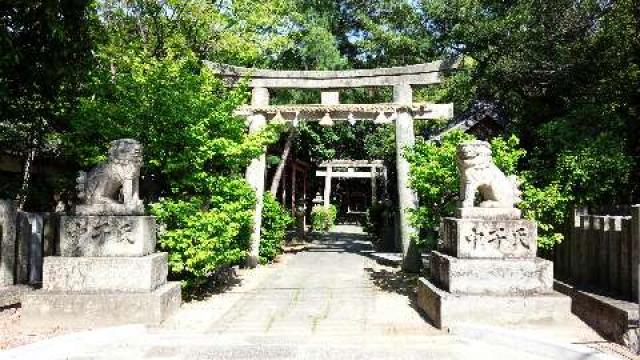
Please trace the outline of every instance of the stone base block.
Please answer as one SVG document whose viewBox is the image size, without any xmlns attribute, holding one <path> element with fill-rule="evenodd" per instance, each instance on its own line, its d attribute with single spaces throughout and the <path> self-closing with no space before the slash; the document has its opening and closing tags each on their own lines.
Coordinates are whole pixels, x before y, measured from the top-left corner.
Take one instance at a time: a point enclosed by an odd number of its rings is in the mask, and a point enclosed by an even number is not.
<svg viewBox="0 0 640 360">
<path fill-rule="evenodd" d="M 442 223 L 440 232 L 441 240 L 438 246 L 438 251 L 460 258 L 535 258 L 537 251 L 537 228 L 535 223 L 528 220 L 494 220 L 472 219 L 444 218 Z"/>
<path fill-rule="evenodd" d="M 167 253 L 157 253 L 141 257 L 46 257 L 43 266 L 43 289 L 49 291 L 82 291 L 86 292 L 107 291 L 138 292 L 149 292 L 164 284 L 168 274 Z"/>
<path fill-rule="evenodd" d="M 456 295 L 442 290 L 426 279 L 420 278 L 418 282 L 418 305 L 437 328 L 443 329 L 462 323 L 477 323 L 493 325 L 514 324 L 525 322 L 550 321 L 562 321 L 571 315 L 571 298 L 557 293 L 529 296 L 499 296 L 477 295 Z"/>
<path fill-rule="evenodd" d="M 431 257 L 431 273 L 433 281 L 443 289 L 451 293 L 458 294 L 499 295 L 520 295 L 547 294 L 553 292 L 553 262 L 539 258 L 531 259 L 459 259 L 433 250 Z"/>
<path fill-rule="evenodd" d="M 475 207 L 470 208 L 458 208 L 456 211 L 456 218 L 478 219 L 493 220 L 515 220 L 521 218 L 521 211 L 516 208 L 493 208 Z"/>
<path fill-rule="evenodd" d="M 553 287 L 558 291 L 572 298 L 572 312 L 601 335 L 607 339 L 628 347 L 631 351 L 636 351 L 640 345 L 640 328 L 638 328 L 639 310 L 638 303 L 631 301 L 627 301 L 614 298 L 589 292 L 585 290 L 578 289 L 568 284 L 556 281 Z"/>
<path fill-rule="evenodd" d="M 144 215 L 144 206 L 141 201 L 140 203 L 130 204 L 80 204 L 75 206 L 75 214 L 80 215 Z"/>
<path fill-rule="evenodd" d="M 178 282 L 169 282 L 152 292 L 144 293 L 133 293 L 111 292 L 87 293 L 51 291 L 42 290 L 25 295 L 22 305 L 21 326 L 25 328 L 51 328 L 58 327 L 68 329 L 77 329 L 92 328 L 130 324 L 139 324 L 158 325 L 179 308 L 181 301 L 181 290 Z"/>
<path fill-rule="evenodd" d="M 144 256 L 150 254 L 155 250 L 156 242 L 156 222 L 154 216 L 62 216 L 60 222 L 60 255 L 67 257 L 81 257 Z"/>
<path fill-rule="evenodd" d="M 27 292 L 32 291 L 31 287 L 27 285 L 11 285 L 4 287 L 0 287 L 0 307 L 4 307 L 18 304 L 22 302 L 22 298 Z"/>
</svg>

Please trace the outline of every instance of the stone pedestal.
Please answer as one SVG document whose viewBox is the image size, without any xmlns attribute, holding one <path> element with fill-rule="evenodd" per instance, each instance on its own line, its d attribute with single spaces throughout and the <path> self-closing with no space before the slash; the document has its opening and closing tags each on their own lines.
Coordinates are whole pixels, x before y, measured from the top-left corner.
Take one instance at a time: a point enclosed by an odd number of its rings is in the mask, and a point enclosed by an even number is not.
<svg viewBox="0 0 640 360">
<path fill-rule="evenodd" d="M 17 216 L 15 202 L 8 200 L 0 200 L 0 288 L 10 286 L 15 283 L 15 272 L 16 260 L 15 256 L 16 250 L 16 218 Z"/>
<path fill-rule="evenodd" d="M 493 325 L 540 321 L 560 321 L 567 318 L 571 313 L 571 298 L 555 292 L 546 294 L 526 295 L 484 295 L 454 294 L 440 288 L 425 278 L 420 278 L 418 282 L 418 305 L 437 328 L 441 329 L 446 328 L 462 323 L 483 323 Z"/>
<path fill-rule="evenodd" d="M 157 325 L 179 308 L 181 301 L 181 290 L 178 282 L 167 282 L 168 268 L 166 253 L 153 253 L 156 243 L 154 218 L 149 216 L 114 215 L 92 216 L 62 216 L 60 230 L 60 256 L 45 257 L 43 268 L 43 289 L 24 296 L 22 319 L 23 326 L 29 328 L 38 327 L 89 328 L 137 323 Z"/>
<path fill-rule="evenodd" d="M 437 328 L 447 328 L 457 323 L 474 322 L 497 324 L 544 320 L 560 320 L 570 314 L 571 302 L 569 298 L 553 291 L 553 263 L 536 257 L 537 247 L 537 230 L 535 222 L 520 219 L 518 209 L 499 209 L 466 208 L 458 210 L 458 218 L 444 218 L 441 228 L 441 237 L 437 251 L 432 251 L 430 279 L 421 278 L 418 283 L 418 304 Z"/>
<path fill-rule="evenodd" d="M 461 259 L 434 251 L 431 257 L 431 281 L 442 289 L 454 294 L 470 294 L 531 295 L 552 293 L 553 281 L 553 262 L 539 258 L 525 259 Z"/>
<path fill-rule="evenodd" d="M 25 295 L 22 305 L 21 325 L 25 328 L 47 328 L 60 327 L 68 329 L 76 329 L 92 328 L 130 324 L 141 324 L 158 325 L 179 308 L 181 301 L 180 284 L 175 282 L 169 282 L 149 292 L 97 291 L 99 292 L 82 291 L 78 292 L 42 290 Z"/>
</svg>

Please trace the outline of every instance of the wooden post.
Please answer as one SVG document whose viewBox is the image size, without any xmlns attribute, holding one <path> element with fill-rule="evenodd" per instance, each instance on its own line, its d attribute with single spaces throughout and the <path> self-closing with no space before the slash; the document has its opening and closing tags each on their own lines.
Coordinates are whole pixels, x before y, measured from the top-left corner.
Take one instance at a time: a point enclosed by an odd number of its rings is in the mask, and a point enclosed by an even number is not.
<svg viewBox="0 0 640 360">
<path fill-rule="evenodd" d="M 633 254 L 632 254 L 631 250 L 633 238 L 632 233 L 632 219 L 627 217 L 623 217 L 622 220 L 620 250 L 620 262 L 619 260 L 620 272 L 619 278 L 620 286 L 620 295 L 627 300 L 631 299 L 635 296 L 632 292 L 632 282 L 633 274 L 635 271 L 631 266 Z"/>
<path fill-rule="evenodd" d="M 632 274 L 635 274 L 635 281 L 632 282 L 632 286 L 633 290 L 632 295 L 639 304 L 639 312 L 640 310 L 640 240 L 640 205 L 636 205 L 632 206 L 631 233 L 632 233 L 631 242 L 632 259 L 631 264 Z M 636 354 L 640 354 L 640 343 L 636 349 Z"/>
<path fill-rule="evenodd" d="M 582 235 L 584 232 L 582 228 L 582 216 L 587 214 L 587 210 L 584 208 L 573 207 L 571 215 L 570 238 L 570 243 L 568 248 L 569 262 L 568 280 L 574 285 L 578 284 L 580 280 L 579 276 L 581 267 L 581 252 L 580 254 L 581 247 Z"/>
<path fill-rule="evenodd" d="M 290 197 L 292 213 L 295 217 L 296 209 L 296 192 L 297 184 L 297 170 L 295 164 L 292 165 L 291 176 L 291 199 Z"/>
<path fill-rule="evenodd" d="M 261 237 L 261 226 L 262 220 L 263 198 L 265 185 L 266 157 L 266 148 L 265 151 L 257 158 L 252 160 L 246 171 L 246 180 L 254 190 L 256 195 L 256 205 L 253 220 L 253 230 L 250 240 L 250 251 L 245 264 L 249 267 L 256 267 L 258 263 L 260 241 Z M 265 88 L 252 88 L 252 106 L 267 106 L 269 103 L 269 90 Z M 256 133 L 261 131 L 266 125 L 266 115 L 258 113 L 250 117 L 249 133 Z"/>
<path fill-rule="evenodd" d="M 640 300 L 640 226 L 640 205 L 634 205 L 632 208 L 632 218 L 631 222 L 632 226 L 631 249 L 632 289 L 632 296 L 635 302 Z"/>
<path fill-rule="evenodd" d="M 614 216 L 610 218 L 610 251 L 609 262 L 610 274 L 609 281 L 611 285 L 611 289 L 614 294 L 619 294 L 621 289 L 620 278 L 620 258 L 622 239 L 622 218 L 618 216 Z M 584 265 L 588 267 L 588 264 Z"/>
</svg>

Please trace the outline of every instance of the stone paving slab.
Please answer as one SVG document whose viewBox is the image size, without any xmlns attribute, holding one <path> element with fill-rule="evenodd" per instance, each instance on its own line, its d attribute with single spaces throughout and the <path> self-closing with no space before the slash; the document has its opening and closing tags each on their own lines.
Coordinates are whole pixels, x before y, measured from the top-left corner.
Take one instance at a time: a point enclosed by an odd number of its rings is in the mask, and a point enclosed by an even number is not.
<svg viewBox="0 0 640 360">
<path fill-rule="evenodd" d="M 398 340 L 393 337 L 380 337 L 366 338 L 358 336 L 342 337 L 262 337 L 256 338 L 228 335 L 212 337 L 198 333 L 175 333 L 151 334 L 145 328 L 137 326 L 124 326 L 68 335 L 0 353 L 0 360 L 29 359 L 174 359 L 362 359 L 467 359 L 471 353 L 475 359 L 508 359 L 536 360 L 542 358 L 515 350 L 451 336 L 442 336 L 426 338 L 416 336 Z"/>
</svg>

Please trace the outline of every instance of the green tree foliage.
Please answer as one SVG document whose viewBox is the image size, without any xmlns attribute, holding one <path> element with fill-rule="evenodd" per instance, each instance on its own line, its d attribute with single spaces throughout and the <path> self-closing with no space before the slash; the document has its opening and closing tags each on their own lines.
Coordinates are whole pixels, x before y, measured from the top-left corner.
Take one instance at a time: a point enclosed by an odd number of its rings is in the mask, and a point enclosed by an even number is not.
<svg viewBox="0 0 640 360">
<path fill-rule="evenodd" d="M 359 160 L 392 159 L 395 154 L 395 141 L 393 125 L 379 125 L 368 122 L 358 122 L 354 125 L 344 122 L 338 122 L 330 128 L 324 128 L 315 122 L 300 123 L 299 132 L 296 142 L 298 153 L 307 155 L 311 161 L 322 161 L 334 159 L 355 159 Z"/>
<path fill-rule="evenodd" d="M 189 0 L 172 0 L 159 2 L 154 0 L 110 0 L 99 2 L 99 11 L 104 25 L 100 32 L 103 38 L 108 38 L 114 52 L 129 48 L 139 53 L 160 57 L 166 55 L 169 49 L 191 50 L 198 59 L 248 66 L 263 66 L 286 49 L 294 45 L 290 35 L 293 30 L 292 16 L 294 12 L 293 3 L 287 0 L 267 0 L 263 1 L 245 0 L 223 1 Z"/>
<path fill-rule="evenodd" d="M 184 54 L 177 56 L 169 53 L 165 58 L 129 55 L 116 62 L 110 55 L 98 56 L 99 64 L 93 71 L 90 85 L 91 95 L 81 98 L 71 124 L 73 130 L 68 138 L 69 152 L 75 154 L 87 166 L 104 159 L 106 144 L 111 140 L 125 137 L 138 139 L 144 146 L 145 165 L 143 175 L 143 189 L 154 189 L 151 193 L 147 192 L 147 200 L 154 201 L 150 211 L 157 216 L 164 229 L 159 235 L 159 247 L 170 254 L 170 266 L 173 274 L 184 281 L 185 286 L 201 285 L 219 266 L 237 263 L 244 259 L 248 250 L 252 215 L 255 203 L 254 193 L 243 179 L 243 172 L 250 160 L 258 155 L 266 145 L 276 140 L 281 130 L 276 126 L 270 126 L 260 133 L 250 135 L 246 133 L 245 119 L 232 116 L 232 111 L 246 100 L 245 88 L 227 89 L 195 57 Z M 114 74 L 111 70 L 114 66 L 118 69 Z"/>
<path fill-rule="evenodd" d="M 463 99 L 475 98 L 495 100 L 501 103 L 514 121 L 514 130 L 520 137 L 532 160 L 528 166 L 531 180 L 538 186 L 556 186 L 563 196 L 583 205 L 598 205 L 638 201 L 638 184 L 629 184 L 629 174 L 638 173 L 638 161 L 632 161 L 640 152 L 637 134 L 640 122 L 637 106 L 640 93 L 640 9 L 635 1 L 579 1 L 569 0 L 500 2 L 485 0 L 457 0 L 453 1 L 421 1 L 420 5 L 433 30 L 435 42 L 441 53 L 463 55 L 468 60 L 463 72 L 455 76 L 453 82 L 462 85 L 463 92 L 446 85 L 431 95 L 457 99 L 456 105 L 469 103 Z"/>
<path fill-rule="evenodd" d="M 264 205 L 262 215 L 262 220 L 261 239 L 259 251 L 260 261 L 264 263 L 273 260 L 277 255 L 282 253 L 282 247 L 288 227 L 293 223 L 293 219 L 289 212 L 280 204 L 270 192 L 266 192 L 264 196 Z"/>
<path fill-rule="evenodd" d="M 563 117 L 559 117 L 540 126 L 535 132 L 539 138 L 538 144 L 530 160 L 532 171 L 531 175 L 537 183 L 552 184 L 561 184 L 560 190 L 576 202 L 586 205 L 625 203 L 631 200 L 628 192 L 634 185 L 630 177 L 634 164 L 633 158 L 626 149 L 627 143 L 623 118 L 612 112 L 594 115 L 599 110 L 597 106 L 584 106 Z M 535 171 L 546 167 L 552 167 L 554 171 Z M 607 122 L 601 122 L 601 117 L 607 117 Z"/>
<path fill-rule="evenodd" d="M 454 215 L 459 197 L 460 182 L 456 164 L 457 145 L 475 138 L 470 135 L 455 130 L 444 135 L 440 142 L 418 141 L 413 148 L 407 149 L 407 156 L 411 165 L 411 186 L 416 190 L 421 204 L 412 215 L 412 222 L 420 231 L 419 245 L 431 249 L 435 247 L 438 235 L 436 230 L 439 226 L 442 218 Z M 541 248 L 550 249 L 556 243 L 562 240 L 561 230 L 560 226 L 566 213 L 567 199 L 563 197 L 555 185 L 540 189 L 530 184 L 528 174 L 517 171 L 518 167 L 526 153 L 519 145 L 519 138 L 512 136 L 506 139 L 498 136 L 491 141 L 494 162 L 506 175 L 517 175 L 523 194 L 523 201 L 519 206 L 524 212 L 524 217 L 537 221 L 539 228 L 539 244 Z"/>
<path fill-rule="evenodd" d="M 27 1 L 4 1 L 0 5 L 0 149 L 19 155 L 24 164 L 24 173 L 17 185 L 3 192 L 2 197 L 14 197 L 18 191 L 20 204 L 24 204 L 29 191 L 30 178 L 34 164 L 43 153 L 49 157 L 59 155 L 59 138 L 68 128 L 68 114 L 81 90 L 82 81 L 90 63 L 91 38 L 88 30 L 93 18 L 88 8 L 89 1 Z"/>
<path fill-rule="evenodd" d="M 435 230 L 439 227 L 441 218 L 454 215 L 456 204 L 459 195 L 459 178 L 456 166 L 456 148 L 459 143 L 473 138 L 469 135 L 458 131 L 445 135 L 440 143 L 417 141 L 413 148 L 405 149 L 405 153 L 411 165 L 411 186 L 417 193 L 419 197 L 419 206 L 412 215 L 412 220 L 420 232 L 420 243 L 425 246 L 433 248 L 437 241 L 437 234 Z"/>
<path fill-rule="evenodd" d="M 424 24 L 423 19 L 412 3 L 404 0 L 376 0 L 372 1 L 356 0 L 324 1 L 319 0 L 296 0 L 297 24 L 298 28 L 303 29 L 300 33 L 299 50 L 292 51 L 291 56 L 283 58 L 291 66 L 305 59 L 304 54 L 309 53 L 309 49 L 319 49 L 325 59 L 333 59 L 328 63 L 324 60 L 315 62 L 318 66 L 309 68 L 339 68 L 346 65 L 355 68 L 368 68 L 380 66 L 395 66 L 422 62 L 434 56 L 430 30 Z"/>
</svg>

